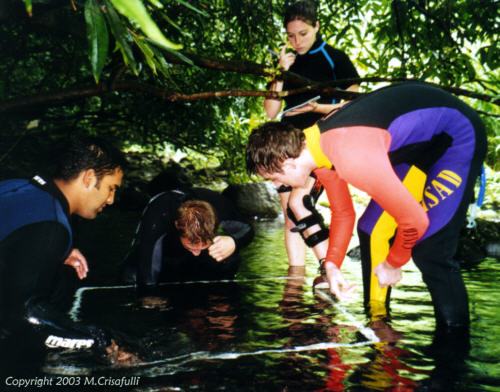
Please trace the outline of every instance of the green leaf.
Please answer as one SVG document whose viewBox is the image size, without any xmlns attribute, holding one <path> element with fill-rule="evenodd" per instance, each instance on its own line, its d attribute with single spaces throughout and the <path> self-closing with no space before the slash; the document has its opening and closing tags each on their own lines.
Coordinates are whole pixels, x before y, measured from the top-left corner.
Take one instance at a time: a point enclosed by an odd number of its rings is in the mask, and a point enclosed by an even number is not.
<svg viewBox="0 0 500 392">
<path fill-rule="evenodd" d="M 134 41 L 135 41 L 137 45 L 143 53 L 145 57 L 146 61 L 152 70 L 155 75 L 157 74 L 155 62 L 154 58 L 154 54 L 149 45 L 145 43 L 143 39 L 138 37 L 134 37 Z"/>
<path fill-rule="evenodd" d="M 150 48 L 154 54 L 155 63 L 157 67 L 160 71 L 165 77 L 170 78 L 169 65 L 166 61 L 164 57 L 162 52 L 156 47 L 154 46 L 150 46 Z"/>
<path fill-rule="evenodd" d="M 32 15 L 32 0 L 23 0 L 28 14 L 31 18 Z"/>
<path fill-rule="evenodd" d="M 185 33 L 181 28 L 181 27 L 168 17 L 165 13 L 161 13 L 161 16 L 170 24 L 183 34 L 185 34 Z"/>
<path fill-rule="evenodd" d="M 156 0 L 149 0 L 149 4 L 150 3 L 156 7 L 156 8 L 163 9 L 164 7 L 162 3 L 160 1 Z"/>
<path fill-rule="evenodd" d="M 177 50 L 173 50 L 169 48 L 162 46 L 160 46 L 164 49 L 178 57 L 189 65 L 194 66 L 194 64 L 191 59 L 190 59 Z M 154 44 L 158 44 L 156 41 L 150 40 L 149 41 Z"/>
<path fill-rule="evenodd" d="M 116 11 L 108 0 L 104 0 L 104 4 L 106 5 L 106 12 L 105 14 L 112 32 L 115 38 L 116 42 L 122 53 L 125 62 L 130 65 L 135 75 L 139 73 L 137 64 L 132 50 L 128 42 L 132 39 L 130 34 L 125 28 L 119 16 Z"/>
<path fill-rule="evenodd" d="M 177 0 L 177 2 L 194 11 L 206 17 L 207 17 L 211 16 L 205 11 L 198 9 L 189 3 L 183 0 Z"/>
<path fill-rule="evenodd" d="M 109 38 L 105 19 L 96 1 L 97 0 L 87 0 L 85 4 L 84 14 L 87 27 L 87 37 L 90 49 L 90 59 L 93 75 L 97 83 L 98 82 L 107 58 Z"/>
<path fill-rule="evenodd" d="M 148 13 L 143 3 L 139 0 L 110 0 L 117 11 L 131 20 L 139 26 L 146 36 L 165 48 L 176 50 L 182 49 L 182 45 L 176 44 L 173 43 L 166 38 Z"/>
</svg>

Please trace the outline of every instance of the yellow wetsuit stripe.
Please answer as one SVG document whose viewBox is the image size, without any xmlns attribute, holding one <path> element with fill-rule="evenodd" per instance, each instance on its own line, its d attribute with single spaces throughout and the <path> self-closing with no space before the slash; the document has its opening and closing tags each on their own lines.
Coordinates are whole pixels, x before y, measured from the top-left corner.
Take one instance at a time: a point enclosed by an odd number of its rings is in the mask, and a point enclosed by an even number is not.
<svg viewBox="0 0 500 392">
<path fill-rule="evenodd" d="M 369 307 L 373 318 L 380 318 L 387 314 L 385 305 L 385 301 L 387 296 L 387 288 L 380 288 L 377 277 L 373 272 L 374 268 L 386 259 L 390 247 L 389 241 L 394 235 L 397 225 L 393 217 L 384 211 L 381 215 L 374 227 L 370 236 L 371 267 L 372 267 L 370 282 L 370 302 Z M 417 201 L 421 202 L 423 197 L 423 192 L 427 175 L 416 167 L 412 166 L 404 178 L 403 183 Z"/>
<path fill-rule="evenodd" d="M 307 146 L 313 157 L 318 167 L 324 167 L 331 168 L 332 164 L 329 160 L 323 153 L 320 144 L 320 131 L 317 125 L 310 126 L 312 127 L 307 128 L 303 131 L 305 135 L 307 143 Z"/>
</svg>

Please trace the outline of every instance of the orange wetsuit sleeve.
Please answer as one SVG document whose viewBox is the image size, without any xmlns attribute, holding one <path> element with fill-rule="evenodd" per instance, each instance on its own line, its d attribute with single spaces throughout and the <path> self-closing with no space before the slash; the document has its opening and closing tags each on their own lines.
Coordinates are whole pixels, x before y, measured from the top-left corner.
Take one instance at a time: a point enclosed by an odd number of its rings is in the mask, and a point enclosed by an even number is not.
<svg viewBox="0 0 500 392">
<path fill-rule="evenodd" d="M 397 233 L 393 244 L 386 259 L 393 267 L 401 267 L 411 258 L 411 251 L 417 240 L 424 235 L 429 223 L 427 215 L 423 208 L 405 187 L 392 168 L 388 155 L 391 138 L 389 133 L 384 129 L 362 126 L 337 128 L 322 133 L 320 143 L 323 152 L 333 164 L 340 178 L 371 196 L 383 209 L 394 218 L 397 224 Z"/>
<path fill-rule="evenodd" d="M 353 232 L 355 221 L 355 212 L 347 183 L 339 177 L 335 171 L 325 168 L 320 168 L 313 171 L 324 188 L 329 201 L 331 213 L 331 219 L 329 233 L 329 240 L 327 254 L 325 258 L 325 262 L 333 262 L 339 269 L 344 259 Z"/>
</svg>

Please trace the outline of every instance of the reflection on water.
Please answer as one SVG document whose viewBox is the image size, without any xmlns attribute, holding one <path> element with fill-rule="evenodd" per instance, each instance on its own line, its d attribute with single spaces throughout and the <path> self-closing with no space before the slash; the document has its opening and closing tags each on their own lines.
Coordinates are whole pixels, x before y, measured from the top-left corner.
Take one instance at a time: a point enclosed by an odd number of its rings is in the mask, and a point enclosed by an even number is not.
<svg viewBox="0 0 500 392">
<path fill-rule="evenodd" d="M 138 300 L 131 287 L 86 289 L 80 291 L 80 296 L 73 309 L 73 316 L 112 329 L 119 340 L 143 359 L 140 364 L 123 368 L 109 365 L 95 353 L 56 350 L 38 358 L 35 373 L 40 376 L 75 375 L 81 377 L 140 377 L 138 384 L 127 388 L 136 391 L 347 391 L 500 391 L 499 343 L 500 331 L 498 304 L 500 263 L 494 259 L 487 259 L 473 270 L 463 272 L 470 296 L 472 325 L 470 351 L 458 341 L 433 343 L 434 320 L 429 296 L 415 267 L 411 265 L 407 268 L 401 285 L 392 292 L 392 325 L 380 323 L 370 325 L 382 342 L 375 342 L 360 329 L 369 324 L 364 315 L 361 299 L 349 304 L 335 305 L 312 291 L 311 285 L 316 273 L 316 263 L 311 256 L 307 268 L 288 269 L 281 224 L 258 224 L 256 242 L 243 252 L 244 261 L 236 280 L 208 283 L 164 284 L 147 304 Z M 344 267 L 347 277 L 361 286 L 360 265 L 357 261 L 346 260 Z"/>
</svg>

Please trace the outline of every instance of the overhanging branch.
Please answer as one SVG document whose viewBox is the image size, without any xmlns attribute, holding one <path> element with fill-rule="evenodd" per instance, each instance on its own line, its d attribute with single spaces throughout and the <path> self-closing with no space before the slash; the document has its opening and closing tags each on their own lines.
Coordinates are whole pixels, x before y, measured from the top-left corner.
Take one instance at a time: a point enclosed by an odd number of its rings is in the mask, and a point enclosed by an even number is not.
<svg viewBox="0 0 500 392">
<path fill-rule="evenodd" d="M 406 79 L 395 79 L 375 77 L 367 78 L 346 79 L 332 82 L 321 85 L 316 84 L 308 85 L 302 88 L 280 92 L 266 91 L 230 90 L 210 92 L 202 92 L 187 94 L 166 90 L 155 86 L 137 82 L 116 82 L 112 84 L 102 84 L 80 87 L 59 91 L 54 93 L 40 94 L 12 99 L 0 103 L 0 113 L 4 114 L 24 111 L 29 109 L 42 107 L 63 105 L 92 96 L 102 96 L 116 91 L 141 93 L 157 99 L 169 102 L 182 102 L 225 97 L 259 97 L 279 99 L 291 95 L 308 92 L 328 94 L 336 98 L 349 100 L 365 94 L 336 89 L 338 85 L 346 83 L 375 82 L 397 82 L 410 81 Z M 499 105 L 500 99 L 492 96 L 452 87 L 445 87 L 433 84 L 451 93 L 477 99 Z"/>
</svg>

